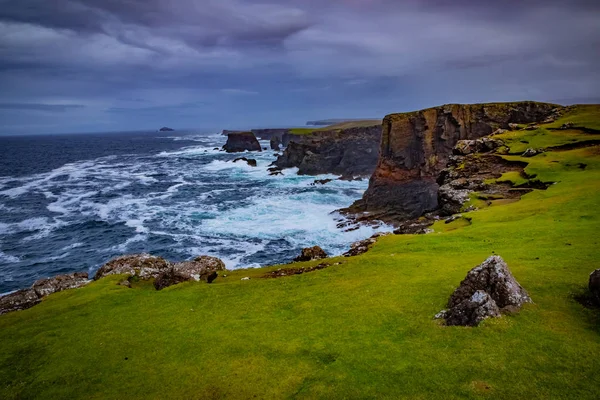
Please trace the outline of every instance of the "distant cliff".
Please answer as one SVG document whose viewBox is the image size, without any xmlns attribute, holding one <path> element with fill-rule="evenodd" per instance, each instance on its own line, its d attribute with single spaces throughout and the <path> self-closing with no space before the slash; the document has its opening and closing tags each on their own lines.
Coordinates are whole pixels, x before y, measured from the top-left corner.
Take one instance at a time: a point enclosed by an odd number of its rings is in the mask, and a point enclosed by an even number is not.
<svg viewBox="0 0 600 400">
<path fill-rule="evenodd" d="M 358 127 L 339 130 L 317 131 L 304 135 L 286 135 L 283 141 L 289 140 L 286 150 L 273 164 L 280 168 L 298 167 L 300 175 L 336 174 L 348 179 L 355 177 L 366 177 L 372 174 L 377 164 L 379 147 L 381 136 L 381 124 L 367 127 Z"/>
<path fill-rule="evenodd" d="M 514 103 L 497 103 L 466 105 L 451 104 L 413 112 L 387 115 L 384 119 L 379 161 L 363 198 L 344 211 L 349 213 L 370 212 L 379 218 L 397 220 L 416 218 L 424 213 L 438 207 L 438 185 L 436 179 L 440 172 L 446 167 L 453 148 L 459 140 L 479 138 L 490 134 L 499 128 L 508 128 L 511 123 L 523 124 L 542 121 L 554 114 L 562 107 L 554 104 L 531 102 L 518 102 Z"/>
</svg>

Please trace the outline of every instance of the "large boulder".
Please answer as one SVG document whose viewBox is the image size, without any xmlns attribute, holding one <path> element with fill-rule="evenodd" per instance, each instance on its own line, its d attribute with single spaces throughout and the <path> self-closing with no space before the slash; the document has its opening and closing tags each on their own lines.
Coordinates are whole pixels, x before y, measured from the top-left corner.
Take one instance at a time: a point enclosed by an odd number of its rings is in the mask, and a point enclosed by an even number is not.
<svg viewBox="0 0 600 400">
<path fill-rule="evenodd" d="M 162 257 L 158 257 L 147 254 L 135 254 L 131 255 L 126 255 L 115 258 L 102 266 L 96 273 L 93 280 L 97 280 L 105 276 L 123 274 L 139 277 L 141 279 L 147 279 L 154 278 L 164 271 L 170 268 L 170 263 Z"/>
<path fill-rule="evenodd" d="M 484 318 L 497 316 L 503 312 L 513 312 L 519 310 L 523 304 L 532 302 L 530 297 L 513 276 L 504 260 L 498 256 L 491 256 L 480 265 L 472 269 L 451 296 L 448 305 L 448 310 L 441 312 L 439 316 L 445 318 L 447 325 L 454 325 L 477 326 Z M 489 295 L 484 297 L 479 291 Z"/>
<path fill-rule="evenodd" d="M 599 306 L 600 304 L 600 269 L 597 269 L 591 273 L 589 279 L 589 289 L 594 300 Z"/>
<path fill-rule="evenodd" d="M 328 256 L 324 250 L 318 246 L 314 246 L 309 248 L 303 248 L 300 256 L 296 257 L 294 260 L 295 262 L 308 261 L 319 259 L 327 258 Z"/>
<path fill-rule="evenodd" d="M 225 270 L 225 264 L 218 258 L 207 256 L 200 256 L 191 261 L 175 263 L 172 267 L 167 270 L 162 272 L 154 281 L 154 286 L 158 291 L 170 286 L 187 281 L 204 281 L 211 284 L 218 276 L 218 271 Z"/>
<path fill-rule="evenodd" d="M 256 151 L 262 151 L 260 144 L 255 136 L 252 132 L 236 132 L 227 134 L 228 138 L 226 143 L 223 147 L 224 150 L 229 153 L 233 152 Z"/>
<path fill-rule="evenodd" d="M 32 288 L 39 297 L 44 297 L 53 293 L 69 289 L 77 288 L 86 285 L 88 282 L 88 274 L 84 272 L 79 272 L 70 274 L 60 275 L 50 278 L 38 280 L 33 284 Z"/>
<path fill-rule="evenodd" d="M 31 289 L 26 289 L 17 291 L 13 293 L 8 294 L 4 296 L 0 297 L 0 315 L 10 312 L 15 311 L 27 309 L 34 306 L 40 302 L 41 300 L 34 290 L 30 288 Z"/>
</svg>

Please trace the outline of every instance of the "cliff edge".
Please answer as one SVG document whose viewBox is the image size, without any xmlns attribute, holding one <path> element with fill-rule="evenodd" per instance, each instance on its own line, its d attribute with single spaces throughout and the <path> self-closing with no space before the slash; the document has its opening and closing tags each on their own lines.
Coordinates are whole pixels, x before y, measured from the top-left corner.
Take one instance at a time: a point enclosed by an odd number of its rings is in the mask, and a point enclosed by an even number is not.
<svg viewBox="0 0 600 400">
<path fill-rule="evenodd" d="M 438 194 L 439 186 L 435 179 L 447 165 L 453 149 L 459 140 L 474 139 L 489 135 L 499 129 L 508 129 L 510 124 L 527 124 L 537 122 L 548 122 L 554 119 L 563 107 L 554 104 L 526 101 L 510 103 L 465 104 L 450 104 L 413 112 L 387 115 L 383 120 L 381 141 L 378 164 L 369 182 L 369 186 L 362 199 L 342 211 L 349 214 L 366 213 L 372 214 L 373 218 L 391 221 L 400 221 L 419 217 L 424 213 L 438 208 Z"/>
</svg>

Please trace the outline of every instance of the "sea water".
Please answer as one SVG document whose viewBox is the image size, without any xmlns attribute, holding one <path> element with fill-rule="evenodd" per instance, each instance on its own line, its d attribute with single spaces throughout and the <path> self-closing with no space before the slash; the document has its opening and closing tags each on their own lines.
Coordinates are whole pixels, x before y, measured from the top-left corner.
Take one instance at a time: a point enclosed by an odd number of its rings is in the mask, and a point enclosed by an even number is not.
<svg viewBox="0 0 600 400">
<path fill-rule="evenodd" d="M 282 175 L 270 176 L 267 169 L 275 159 L 274 151 L 230 154 L 214 149 L 223 145 L 227 137 L 217 134 L 193 132 L 123 132 L 107 134 L 37 136 L 0 138 L 0 293 L 29 286 L 38 278 L 78 271 L 93 272 L 111 258 L 123 254 L 145 252 L 178 261 L 206 254 L 221 258 L 229 269 L 261 266 L 289 262 L 305 247 L 319 245 L 331 255 L 338 255 L 347 250 L 352 242 L 369 237 L 377 230 L 389 230 L 384 226 L 377 228 L 364 226 L 349 233 L 337 227 L 342 217 L 334 211 L 359 199 L 368 185 L 368 181 L 340 181 L 335 175 L 298 176 L 295 169 L 284 170 Z M 244 161 L 231 162 L 241 156 L 257 159 L 258 167 L 250 167 Z M 314 179 L 334 179 L 325 185 L 314 185 Z M 260 141 L 264 148 L 269 142 Z"/>
</svg>

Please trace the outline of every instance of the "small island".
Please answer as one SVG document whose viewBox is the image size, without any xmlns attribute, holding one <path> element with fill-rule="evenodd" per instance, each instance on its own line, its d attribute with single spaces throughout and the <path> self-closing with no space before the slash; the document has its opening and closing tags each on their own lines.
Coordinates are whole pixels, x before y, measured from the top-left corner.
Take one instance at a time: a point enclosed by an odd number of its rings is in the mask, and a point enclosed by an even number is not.
<svg viewBox="0 0 600 400">
<path fill-rule="evenodd" d="M 175 131 L 174 129 L 167 127 L 163 127 L 158 130 L 161 132 L 170 132 Z"/>
</svg>

